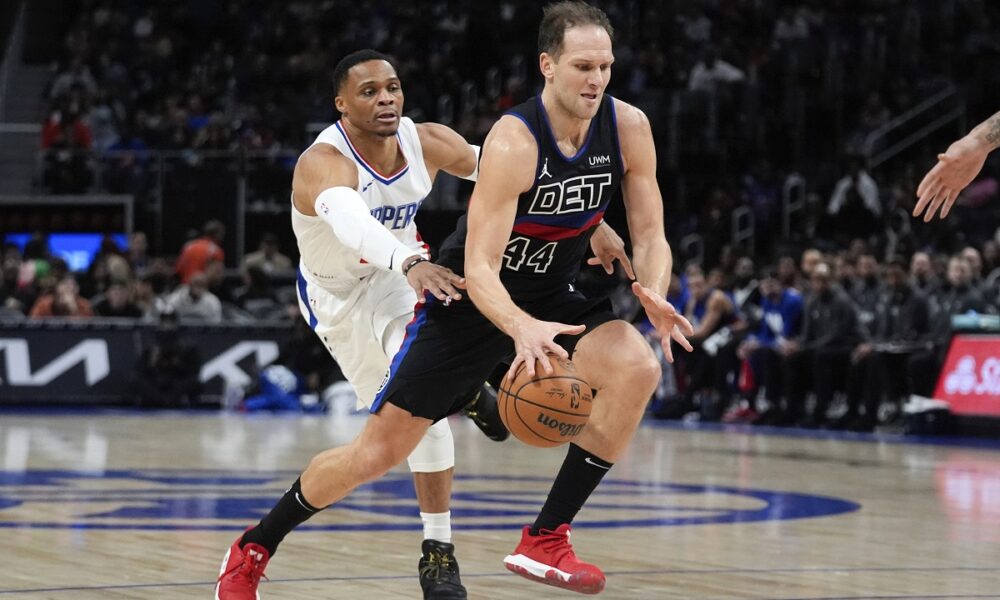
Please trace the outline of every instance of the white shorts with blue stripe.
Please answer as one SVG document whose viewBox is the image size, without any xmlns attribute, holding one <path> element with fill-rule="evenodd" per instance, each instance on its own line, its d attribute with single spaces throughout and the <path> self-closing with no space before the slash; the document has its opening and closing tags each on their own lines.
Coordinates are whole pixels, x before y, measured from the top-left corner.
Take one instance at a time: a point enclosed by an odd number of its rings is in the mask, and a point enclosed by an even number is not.
<svg viewBox="0 0 1000 600">
<path fill-rule="evenodd" d="M 404 316 L 409 321 L 418 298 L 403 276 L 395 272 L 377 271 L 347 292 L 333 293 L 310 282 L 300 273 L 298 279 L 298 296 L 300 312 L 323 342 L 358 395 L 358 408 L 370 406 L 388 370 L 389 364 L 401 340 L 390 340 L 391 332 L 387 331 L 391 323 Z"/>
</svg>

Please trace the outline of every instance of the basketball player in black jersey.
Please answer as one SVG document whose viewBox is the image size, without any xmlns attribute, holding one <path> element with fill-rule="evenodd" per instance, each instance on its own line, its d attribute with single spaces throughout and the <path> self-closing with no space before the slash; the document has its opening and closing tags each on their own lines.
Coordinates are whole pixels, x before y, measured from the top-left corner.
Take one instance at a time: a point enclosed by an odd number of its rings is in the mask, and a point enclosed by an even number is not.
<svg viewBox="0 0 1000 600">
<path fill-rule="evenodd" d="M 580 2 L 562 2 L 546 7 L 539 37 L 545 86 L 542 95 L 514 109 L 494 126 L 484 146 L 481 171 L 465 224 L 442 245 L 440 263 L 465 276 L 472 301 L 443 302 L 428 293 L 417 310 L 361 433 L 350 444 L 316 455 L 308 469 L 315 481 L 322 482 L 323 506 L 339 501 L 358 485 L 380 477 L 410 454 L 431 424 L 461 410 L 471 389 L 477 389 L 499 364 L 512 360 L 511 373 L 523 363 L 531 375 L 539 367 L 550 373 L 549 353 L 572 358 L 597 392 L 588 426 L 570 449 L 535 525 L 523 529 L 521 545 L 505 561 L 509 569 L 530 578 L 586 594 L 603 590 L 605 577 L 597 567 L 577 560 L 569 543 L 570 522 L 628 444 L 661 374 L 659 362 L 640 334 L 626 322 L 614 319 L 608 300 L 589 300 L 573 288 L 589 242 L 617 188 L 622 187 L 633 244 L 634 291 L 663 339 L 663 349 L 671 360 L 671 338 L 690 351 L 691 325 L 664 299 L 671 272 L 671 252 L 664 236 L 662 202 L 655 176 L 655 151 L 648 121 L 638 109 L 604 95 L 612 64 L 611 27 L 604 12 Z M 282 531 L 271 531 L 274 545 L 309 514 L 295 520 L 285 519 Z"/>
<path fill-rule="evenodd" d="M 439 263 L 466 277 L 468 294 L 475 304 L 428 302 L 407 330 L 407 341 L 393 360 L 389 380 L 376 399 L 384 413 L 423 417 L 427 423 L 457 410 L 465 393 L 500 361 L 512 359 L 508 377 L 523 364 L 528 374 L 551 373 L 550 354 L 571 358 L 597 392 L 587 427 L 571 446 L 538 519 L 523 531 L 520 546 L 504 560 L 508 569 L 533 580 L 584 593 L 599 593 L 605 586 L 604 574 L 596 566 L 577 560 L 569 543 L 570 523 L 606 473 L 627 447 L 661 374 L 659 363 L 641 335 L 629 324 L 614 317 L 606 300 L 590 300 L 573 289 L 589 239 L 619 187 L 623 193 L 633 245 L 633 268 L 638 279 L 631 286 L 662 338 L 665 355 L 672 360 L 671 338 L 690 351 L 686 335 L 694 333 L 690 323 L 665 301 L 673 261 L 664 233 L 662 199 L 657 185 L 655 151 L 649 123 L 640 110 L 604 94 L 612 65 L 611 27 L 604 12 L 580 2 L 562 2 L 546 7 L 539 35 L 540 68 L 546 82 L 541 95 L 514 108 L 492 128 L 483 148 L 480 173 L 467 216 L 442 247 Z"/>
</svg>

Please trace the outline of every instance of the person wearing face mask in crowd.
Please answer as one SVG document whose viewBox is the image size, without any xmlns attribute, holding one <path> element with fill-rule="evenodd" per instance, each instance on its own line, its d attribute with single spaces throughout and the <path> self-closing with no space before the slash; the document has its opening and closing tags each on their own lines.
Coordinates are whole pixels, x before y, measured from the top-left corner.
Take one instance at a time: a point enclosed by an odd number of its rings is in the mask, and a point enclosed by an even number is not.
<svg viewBox="0 0 1000 600">
<path fill-rule="evenodd" d="M 927 298 L 915 289 L 908 278 L 906 264 L 901 259 L 894 259 L 888 265 L 885 276 L 885 285 L 877 307 L 871 331 L 872 337 L 855 348 L 851 356 L 852 367 L 851 388 L 848 394 L 848 411 L 834 423 L 833 427 L 861 431 L 872 431 L 878 423 L 879 406 L 886 395 L 894 402 L 908 396 L 912 388 L 909 380 L 910 362 L 916 353 L 928 349 L 930 342 L 930 313 Z M 862 401 L 865 411 L 860 412 Z"/>
</svg>

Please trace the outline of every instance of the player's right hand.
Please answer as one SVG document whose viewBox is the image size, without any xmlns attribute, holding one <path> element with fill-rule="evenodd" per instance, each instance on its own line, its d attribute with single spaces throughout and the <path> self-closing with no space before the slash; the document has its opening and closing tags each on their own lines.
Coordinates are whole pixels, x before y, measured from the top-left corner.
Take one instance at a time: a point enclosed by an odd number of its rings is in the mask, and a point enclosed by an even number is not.
<svg viewBox="0 0 1000 600">
<path fill-rule="evenodd" d="M 940 208 L 940 218 L 946 217 L 961 192 L 980 173 L 989 151 L 975 140 L 967 136 L 950 145 L 946 152 L 938 155 L 938 162 L 925 176 L 917 188 L 918 201 L 913 211 L 913 217 L 919 217 L 922 212 L 925 223 L 931 221 Z"/>
<path fill-rule="evenodd" d="M 543 371 L 548 375 L 553 374 L 553 368 L 549 359 L 548 355 L 553 354 L 565 359 L 569 359 L 569 354 L 563 347 L 553 341 L 557 335 L 578 335 L 586 329 L 586 325 L 571 325 L 555 322 L 547 322 L 527 317 L 515 323 L 511 336 L 514 342 L 516 355 L 506 376 L 508 380 L 513 378 L 520 364 L 524 364 L 528 377 L 534 377 L 536 373 L 536 362 L 541 365 Z"/>
<path fill-rule="evenodd" d="M 463 296 L 457 289 L 465 289 L 465 279 L 456 274 L 448 268 L 433 263 L 428 260 L 417 264 L 410 268 L 406 276 L 407 281 L 417 294 L 419 303 L 425 303 L 424 291 L 430 292 L 433 296 L 447 304 L 453 301 L 461 300 Z"/>
</svg>

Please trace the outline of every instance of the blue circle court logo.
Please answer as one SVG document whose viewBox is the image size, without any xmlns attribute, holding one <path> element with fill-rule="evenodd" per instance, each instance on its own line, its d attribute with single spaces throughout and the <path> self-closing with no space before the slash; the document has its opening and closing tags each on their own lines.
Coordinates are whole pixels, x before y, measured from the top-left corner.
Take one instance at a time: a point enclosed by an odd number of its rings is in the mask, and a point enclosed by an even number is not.
<svg viewBox="0 0 1000 600">
<path fill-rule="evenodd" d="M 240 530 L 263 517 L 298 473 L 294 472 L 243 473 L 159 469 L 88 472 L 56 470 L 0 471 L 0 528 L 60 528 L 126 530 Z M 605 479 L 574 524 L 580 526 L 604 528 L 672 526 L 737 523 L 824 517 L 857 511 L 859 504 L 838 498 L 772 490 Z M 552 480 L 545 477 L 489 475 L 457 475 L 451 508 L 457 530 L 487 530 L 516 528 L 533 519 L 546 497 Z M 422 529 L 410 475 L 395 473 L 362 487 L 298 529 L 305 531 L 398 531 Z"/>
</svg>

